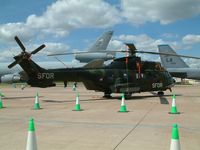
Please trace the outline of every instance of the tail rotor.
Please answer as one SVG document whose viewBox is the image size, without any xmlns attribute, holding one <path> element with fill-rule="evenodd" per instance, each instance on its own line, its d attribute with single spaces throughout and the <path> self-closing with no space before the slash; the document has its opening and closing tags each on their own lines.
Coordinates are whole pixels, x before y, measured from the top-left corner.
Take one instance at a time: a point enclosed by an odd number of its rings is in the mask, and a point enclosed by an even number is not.
<svg viewBox="0 0 200 150">
<path fill-rule="evenodd" d="M 23 59 L 27 59 L 27 60 L 32 56 L 30 55 L 35 54 L 37 53 L 45 47 L 45 44 L 43 44 L 31 52 L 32 53 L 27 52 L 25 47 L 21 41 L 16 35 L 15 38 L 14 38 L 17 43 L 22 50 L 22 51 L 19 55 L 12 57 L 16 60 L 13 62 L 9 65 L 8 64 L 8 68 L 12 68 L 13 67 L 17 64 L 19 64 Z"/>
</svg>

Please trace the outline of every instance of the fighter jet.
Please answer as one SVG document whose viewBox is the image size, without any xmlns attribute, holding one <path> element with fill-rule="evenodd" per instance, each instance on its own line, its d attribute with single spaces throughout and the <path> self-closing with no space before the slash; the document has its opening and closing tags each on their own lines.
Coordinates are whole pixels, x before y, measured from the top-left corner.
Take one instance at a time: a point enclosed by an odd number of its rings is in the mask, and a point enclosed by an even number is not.
<svg viewBox="0 0 200 150">
<path fill-rule="evenodd" d="M 173 54 L 173 56 L 167 55 L 160 55 L 161 61 L 162 64 L 165 69 L 167 69 L 173 77 L 184 78 L 200 80 L 200 68 L 192 68 L 187 65 L 180 57 L 181 56 L 174 56 L 178 54 L 168 45 L 158 45 L 158 49 L 160 53 L 166 53 Z"/>
<path fill-rule="evenodd" d="M 104 33 L 96 40 L 96 41 L 88 50 L 89 52 L 93 52 L 94 53 L 82 54 L 77 54 L 75 55 L 75 59 L 79 60 L 81 63 L 77 62 L 78 61 L 68 62 L 39 62 L 37 63 L 46 69 L 53 69 L 66 67 L 68 68 L 72 68 L 84 66 L 86 63 L 94 59 L 101 59 L 108 60 L 113 58 L 114 56 L 110 53 L 105 52 L 112 36 L 113 35 L 113 31 L 108 31 Z M 11 83 L 20 82 L 26 80 L 26 75 L 23 71 L 21 67 L 17 66 L 15 66 L 11 69 L 10 70 L 7 66 L 11 63 L 7 62 L 9 63 L 0 63 L 0 83 Z M 26 49 L 25 48 L 21 41 L 17 38 L 15 38 L 16 41 L 22 49 Z"/>
</svg>

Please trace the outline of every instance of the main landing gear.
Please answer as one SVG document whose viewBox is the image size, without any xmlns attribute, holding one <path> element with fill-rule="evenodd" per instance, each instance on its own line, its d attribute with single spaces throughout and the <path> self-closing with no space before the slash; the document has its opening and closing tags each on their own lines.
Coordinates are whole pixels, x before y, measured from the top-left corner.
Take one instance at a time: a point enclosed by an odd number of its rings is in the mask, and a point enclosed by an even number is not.
<svg viewBox="0 0 200 150">
<path fill-rule="evenodd" d="M 104 91 L 104 95 L 103 98 L 107 98 L 107 99 L 111 98 L 111 92 L 106 91 L 105 93 Z"/>
<path fill-rule="evenodd" d="M 158 91 L 157 95 L 158 93 L 158 96 L 164 96 L 164 92 L 162 91 Z"/>
<path fill-rule="evenodd" d="M 131 99 L 132 93 L 125 93 L 125 99 Z"/>
</svg>

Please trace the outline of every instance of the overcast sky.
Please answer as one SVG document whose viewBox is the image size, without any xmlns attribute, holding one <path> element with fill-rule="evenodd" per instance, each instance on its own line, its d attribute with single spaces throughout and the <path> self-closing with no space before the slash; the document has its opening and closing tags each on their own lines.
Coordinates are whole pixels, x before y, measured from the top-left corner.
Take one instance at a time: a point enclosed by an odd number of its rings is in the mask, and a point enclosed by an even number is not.
<svg viewBox="0 0 200 150">
<path fill-rule="evenodd" d="M 19 37 L 30 51 L 43 43 L 45 43 L 47 47 L 33 58 L 39 60 L 50 60 L 54 59 L 44 55 L 50 52 L 62 52 L 78 50 L 86 50 L 95 40 L 99 36 L 104 32 L 112 29 L 114 33 L 112 40 L 109 45 L 109 49 L 122 49 L 124 42 L 130 42 L 135 44 L 139 50 L 157 51 L 157 44 L 169 44 L 180 54 L 195 56 L 200 56 L 200 0 L 175 0 L 171 1 L 167 0 L 139 0 L 69 0 L 13 0 L 7 0 L 5 1 L 0 1 L 0 62 L 8 61 L 12 61 L 12 55 L 21 52 L 13 37 L 17 34 Z M 200 64 L 200 60 L 194 60 L 186 59 L 187 63 L 193 67 L 196 62 Z M 145 59 L 155 60 L 155 56 L 146 56 L 141 56 Z M 63 60 L 70 60 L 69 56 L 62 57 Z"/>
</svg>

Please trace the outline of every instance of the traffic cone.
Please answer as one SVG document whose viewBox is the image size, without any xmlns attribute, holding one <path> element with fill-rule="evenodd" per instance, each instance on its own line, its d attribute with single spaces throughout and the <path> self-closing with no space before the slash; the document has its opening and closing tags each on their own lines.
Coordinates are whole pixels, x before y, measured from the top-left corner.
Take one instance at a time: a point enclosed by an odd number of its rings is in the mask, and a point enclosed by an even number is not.
<svg viewBox="0 0 200 150">
<path fill-rule="evenodd" d="M 13 88 L 16 88 L 16 83 L 14 83 L 12 84 Z"/>
<path fill-rule="evenodd" d="M 172 105 L 170 114 L 180 114 L 177 110 L 176 104 L 175 100 L 176 102 L 176 98 L 175 94 L 173 94 L 172 99 Z"/>
<path fill-rule="evenodd" d="M 173 124 L 172 132 L 172 136 L 171 141 L 170 150 L 181 150 L 180 146 L 179 135 L 178 128 L 177 124 Z"/>
<path fill-rule="evenodd" d="M 5 95 L 1 92 L 0 91 L 0 96 L 3 97 L 5 97 Z"/>
<path fill-rule="evenodd" d="M 39 95 L 37 91 L 35 98 L 34 110 L 35 109 L 36 110 L 40 109 L 39 99 Z"/>
<path fill-rule="evenodd" d="M 76 87 L 74 83 L 73 86 L 73 91 L 76 91 Z"/>
<path fill-rule="evenodd" d="M 122 94 L 121 105 L 119 112 L 127 112 L 127 111 L 125 103 L 125 98 L 124 94 Z"/>
<path fill-rule="evenodd" d="M 2 96 L 0 94 L 0 109 L 4 108 L 3 107 Z"/>
<path fill-rule="evenodd" d="M 28 136 L 27 141 L 26 150 L 37 150 L 37 145 L 35 131 L 34 123 L 34 119 L 32 117 L 29 121 L 29 123 Z"/>
<path fill-rule="evenodd" d="M 74 110 L 77 111 L 81 111 L 81 109 L 79 101 L 79 94 L 77 92 L 76 99 L 76 104 Z"/>
</svg>

